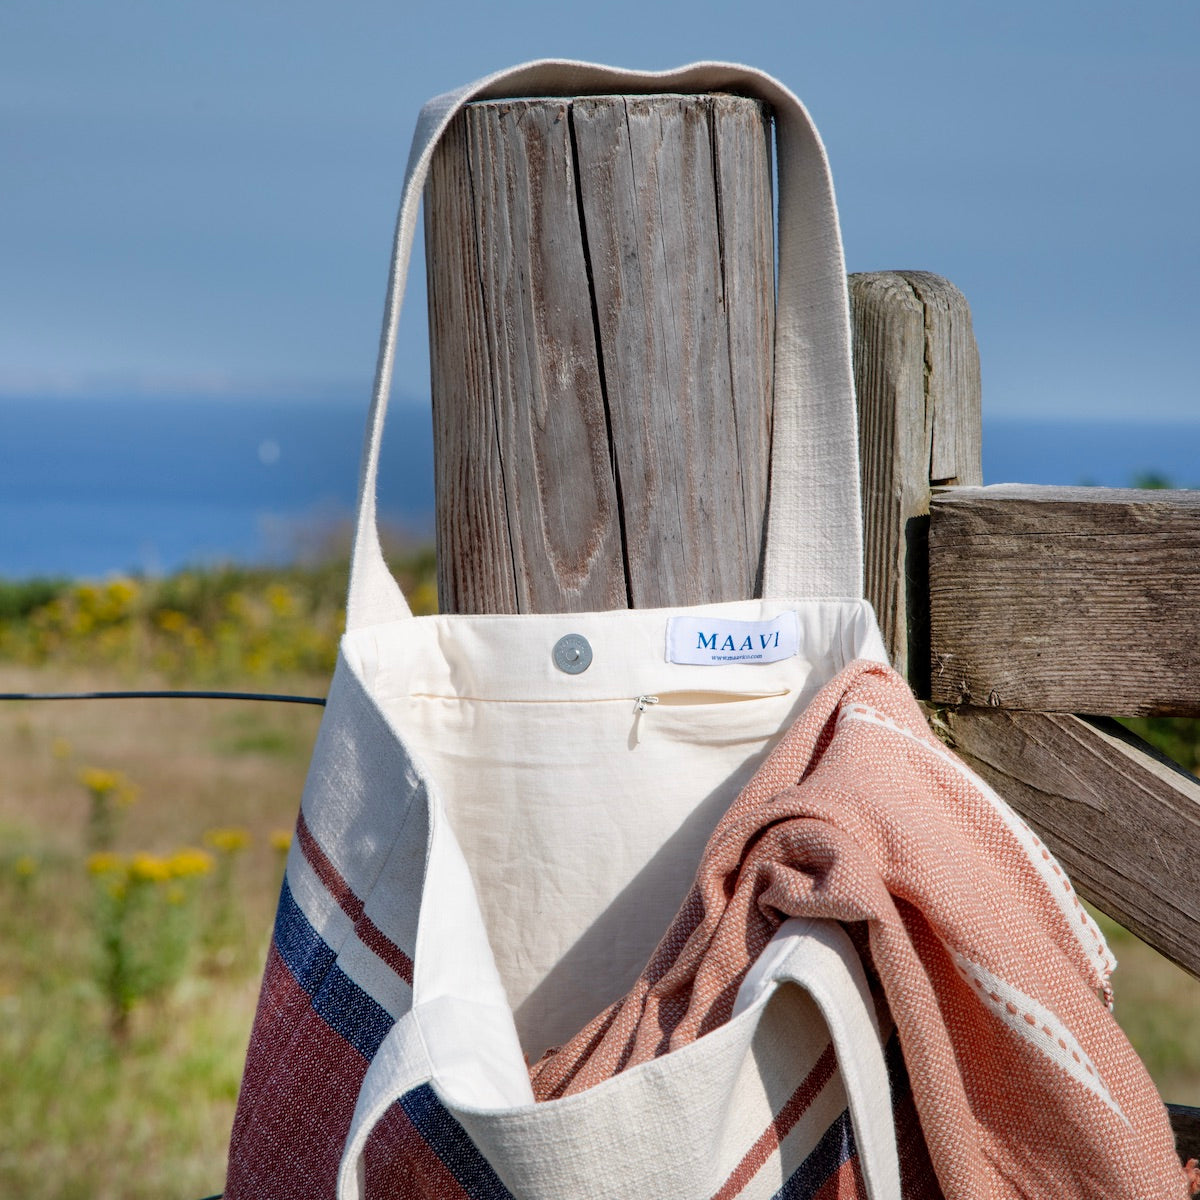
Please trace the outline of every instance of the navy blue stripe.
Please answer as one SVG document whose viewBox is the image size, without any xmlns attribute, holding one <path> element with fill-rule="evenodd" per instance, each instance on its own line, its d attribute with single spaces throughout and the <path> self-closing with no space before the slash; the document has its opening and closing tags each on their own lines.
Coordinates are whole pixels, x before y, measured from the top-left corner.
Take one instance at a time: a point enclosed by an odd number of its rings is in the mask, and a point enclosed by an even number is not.
<svg viewBox="0 0 1200 1200">
<path fill-rule="evenodd" d="M 335 951 L 320 937 L 296 902 L 285 878 L 275 921 L 274 940 L 280 956 L 301 987 L 310 997 L 314 1011 L 341 1037 L 370 1062 L 394 1022 L 392 1016 L 367 993 L 345 974 L 337 964 Z"/>
<path fill-rule="evenodd" d="M 847 1108 L 829 1128 L 802 1164 L 789 1178 L 772 1200 L 811 1200 L 839 1168 L 857 1153 L 849 1110 Z"/>
<path fill-rule="evenodd" d="M 274 940 L 280 954 L 299 983 L 310 995 L 318 989 L 336 960 L 336 954 L 318 935 L 299 907 L 285 878 L 282 885 L 274 928 Z"/>
<path fill-rule="evenodd" d="M 885 1059 L 890 1081 L 893 1104 L 911 1092 L 911 1086 L 897 1030 L 893 1031 L 885 1047 Z"/>
<path fill-rule="evenodd" d="M 470 1200 L 513 1200 L 512 1195 L 477 1149 L 463 1128 L 443 1106 L 428 1083 L 406 1092 L 399 1102 L 416 1130 L 451 1172 Z"/>
</svg>

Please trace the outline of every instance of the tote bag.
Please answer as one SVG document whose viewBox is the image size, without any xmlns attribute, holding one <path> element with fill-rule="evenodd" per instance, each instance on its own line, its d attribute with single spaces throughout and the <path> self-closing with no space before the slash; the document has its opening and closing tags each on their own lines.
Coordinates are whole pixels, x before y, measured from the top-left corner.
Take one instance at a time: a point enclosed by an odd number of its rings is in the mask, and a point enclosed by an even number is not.
<svg viewBox="0 0 1200 1200">
<path fill-rule="evenodd" d="M 579 1094 L 534 1104 L 526 1062 L 573 1035 L 635 980 L 689 889 L 709 833 L 782 734 L 822 686 L 853 659 L 885 659 L 872 610 L 863 598 L 857 452 L 846 280 L 830 176 L 820 140 L 800 102 L 778 82 L 744 67 L 705 63 L 662 74 L 639 74 L 567 61 L 522 65 L 430 102 L 418 120 L 399 216 L 379 364 L 361 477 L 346 627 L 290 853 L 235 1120 L 225 1195 L 229 1197 L 667 1197 L 865 1195 L 890 1200 L 901 1194 L 885 1039 L 856 950 L 836 922 L 787 921 L 738 992 L 731 1020 L 683 1048 L 628 1069 Z M 724 91 L 756 96 L 772 109 L 778 145 L 779 253 L 773 444 L 762 598 L 685 608 L 557 615 L 413 617 L 381 554 L 375 515 L 375 482 L 400 310 L 420 196 L 434 146 L 460 105 L 480 97 Z M 815 1075 L 833 1043 L 837 1068 Z"/>
</svg>

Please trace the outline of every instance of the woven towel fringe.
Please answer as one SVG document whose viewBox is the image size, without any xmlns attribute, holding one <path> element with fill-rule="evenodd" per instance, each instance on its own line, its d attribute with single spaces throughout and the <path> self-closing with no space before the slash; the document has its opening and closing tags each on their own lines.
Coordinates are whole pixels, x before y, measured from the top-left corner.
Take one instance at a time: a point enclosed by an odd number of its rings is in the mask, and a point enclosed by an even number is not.
<svg viewBox="0 0 1200 1200">
<path fill-rule="evenodd" d="M 1197 1159 L 1193 1158 L 1188 1160 L 1184 1166 L 1185 1175 L 1190 1188 L 1190 1194 L 1194 1196 L 1200 1195 L 1200 1166 Z"/>
</svg>

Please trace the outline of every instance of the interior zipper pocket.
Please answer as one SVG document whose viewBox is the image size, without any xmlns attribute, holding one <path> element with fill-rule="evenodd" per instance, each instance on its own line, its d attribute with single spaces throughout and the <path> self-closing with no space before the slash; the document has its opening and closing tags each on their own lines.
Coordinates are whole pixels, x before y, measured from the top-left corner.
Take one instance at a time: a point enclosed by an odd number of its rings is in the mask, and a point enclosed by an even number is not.
<svg viewBox="0 0 1200 1200">
<path fill-rule="evenodd" d="M 636 746 L 641 740 L 642 722 L 649 709 L 656 706 L 671 707 L 697 707 L 711 705 L 728 704 L 784 697 L 791 693 L 789 688 L 764 691 L 735 691 L 719 689 L 697 689 L 643 694 L 636 697 L 634 704 L 634 721 L 631 736 L 632 745 Z"/>
<path fill-rule="evenodd" d="M 642 712 L 650 705 L 677 706 L 696 706 L 700 705 L 749 701 L 782 697 L 790 693 L 788 688 L 774 690 L 758 691 L 711 689 L 701 689 L 681 690 L 642 695 L 636 698 L 637 711 Z"/>
</svg>

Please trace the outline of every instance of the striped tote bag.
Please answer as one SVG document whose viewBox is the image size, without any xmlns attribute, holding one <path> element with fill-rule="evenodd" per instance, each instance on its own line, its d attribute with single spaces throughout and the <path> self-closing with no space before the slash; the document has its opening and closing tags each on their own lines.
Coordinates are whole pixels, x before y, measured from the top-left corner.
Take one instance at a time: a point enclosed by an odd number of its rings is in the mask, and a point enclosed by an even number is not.
<svg viewBox="0 0 1200 1200">
<path fill-rule="evenodd" d="M 535 1102 L 528 1064 L 575 1035 L 635 983 L 690 889 L 707 840 L 729 806 L 818 690 L 853 660 L 885 658 L 863 587 L 856 437 L 845 270 L 826 155 L 804 108 L 782 84 L 744 67 L 707 63 L 654 75 L 562 61 L 518 66 L 430 102 L 420 115 L 406 176 L 359 497 L 346 626 L 290 854 L 232 1133 L 226 1188 L 230 1200 L 308 1197 L 732 1198 L 900 1196 L 896 1117 L 906 1088 L 886 1009 L 876 1004 L 855 945 L 836 921 L 784 922 L 728 1003 L 728 1019 L 686 1045 L 631 1066 L 579 1093 Z M 479 97 L 725 91 L 760 97 L 775 115 L 779 189 L 779 266 L 770 503 L 762 598 L 695 607 L 543 616 L 412 616 L 380 553 L 374 494 L 395 339 L 420 197 L 434 146 L 460 105 Z"/>
</svg>

